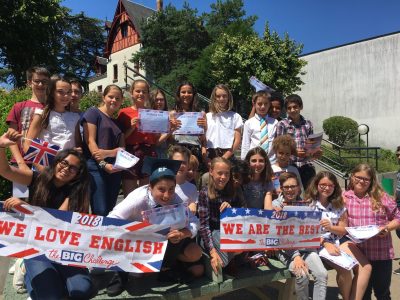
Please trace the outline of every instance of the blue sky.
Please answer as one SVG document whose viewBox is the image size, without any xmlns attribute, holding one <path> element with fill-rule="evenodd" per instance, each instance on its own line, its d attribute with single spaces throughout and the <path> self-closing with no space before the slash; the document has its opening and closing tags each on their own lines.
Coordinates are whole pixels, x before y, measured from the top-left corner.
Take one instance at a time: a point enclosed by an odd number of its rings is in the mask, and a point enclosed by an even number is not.
<svg viewBox="0 0 400 300">
<path fill-rule="evenodd" d="M 261 35 L 264 30 L 267 21 L 271 29 L 282 35 L 287 32 L 292 39 L 304 45 L 303 53 L 307 53 L 397 31 L 400 31 L 400 0 L 333 0 L 244 0 L 245 9 L 248 15 L 255 15 L 259 17 L 255 28 Z M 95 18 L 112 20 L 118 0 L 64 0 L 62 4 L 72 9 L 73 13 L 83 12 L 87 15 Z M 216 1 L 204 0 L 188 1 L 191 7 L 197 9 L 199 13 L 210 11 L 210 4 Z M 157 0 L 136 0 L 135 2 L 155 9 Z M 178 8 L 182 7 L 184 1 L 178 0 L 164 0 L 164 6 L 171 3 Z"/>
</svg>

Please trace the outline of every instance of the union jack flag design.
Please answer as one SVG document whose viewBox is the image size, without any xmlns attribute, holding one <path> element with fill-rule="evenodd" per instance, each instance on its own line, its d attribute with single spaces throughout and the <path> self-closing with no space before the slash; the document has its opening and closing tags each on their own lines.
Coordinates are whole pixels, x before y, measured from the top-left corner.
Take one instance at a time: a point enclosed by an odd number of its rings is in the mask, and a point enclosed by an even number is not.
<svg viewBox="0 0 400 300">
<path fill-rule="evenodd" d="M 39 164 L 45 166 L 49 166 L 52 162 L 57 154 L 60 148 L 59 146 L 54 144 L 50 144 L 49 142 L 40 140 L 36 138 L 32 140 L 29 148 L 25 154 L 24 159 L 28 161 L 32 161 L 32 163 Z"/>
<path fill-rule="evenodd" d="M 27 205 L 15 207 L 12 212 L 3 210 L 3 205 L 0 201 L 0 256 L 13 257 L 48 261 L 76 267 L 86 267 L 138 273 L 159 272 L 168 242 L 165 233 L 170 225 L 157 225 L 144 222 L 137 222 L 94 215 L 63 211 Z"/>
</svg>

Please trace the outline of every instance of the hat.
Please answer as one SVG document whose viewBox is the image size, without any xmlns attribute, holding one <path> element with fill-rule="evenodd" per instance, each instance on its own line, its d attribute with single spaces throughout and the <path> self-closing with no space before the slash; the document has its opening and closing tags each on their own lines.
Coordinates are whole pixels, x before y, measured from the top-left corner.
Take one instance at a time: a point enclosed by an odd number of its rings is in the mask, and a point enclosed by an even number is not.
<svg viewBox="0 0 400 300">
<path fill-rule="evenodd" d="M 150 175 L 149 181 L 151 182 L 161 177 L 170 177 L 174 179 L 180 167 L 182 162 L 177 160 L 166 159 L 162 159 L 146 156 L 143 163 L 142 172 Z"/>
</svg>

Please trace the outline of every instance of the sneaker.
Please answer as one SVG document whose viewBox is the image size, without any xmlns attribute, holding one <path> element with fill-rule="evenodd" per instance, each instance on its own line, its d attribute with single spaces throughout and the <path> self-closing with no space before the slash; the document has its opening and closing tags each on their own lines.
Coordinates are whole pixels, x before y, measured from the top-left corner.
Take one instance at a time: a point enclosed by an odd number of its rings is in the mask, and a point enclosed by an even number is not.
<svg viewBox="0 0 400 300">
<path fill-rule="evenodd" d="M 111 280 L 107 286 L 107 295 L 111 297 L 114 297 L 120 295 L 125 289 L 128 279 L 129 273 L 125 272 L 116 272 Z"/>
<path fill-rule="evenodd" d="M 396 269 L 393 271 L 393 274 L 400 275 L 400 268 Z"/>
</svg>

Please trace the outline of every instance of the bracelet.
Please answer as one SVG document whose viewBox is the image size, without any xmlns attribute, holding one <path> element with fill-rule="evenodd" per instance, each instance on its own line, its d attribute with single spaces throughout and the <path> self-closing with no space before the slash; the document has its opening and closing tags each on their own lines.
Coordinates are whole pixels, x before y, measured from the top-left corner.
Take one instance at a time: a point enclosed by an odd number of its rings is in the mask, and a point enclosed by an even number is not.
<svg viewBox="0 0 400 300">
<path fill-rule="evenodd" d="M 98 163 L 98 164 L 101 169 L 104 169 L 105 167 L 108 163 L 106 161 L 102 160 Z"/>
</svg>

